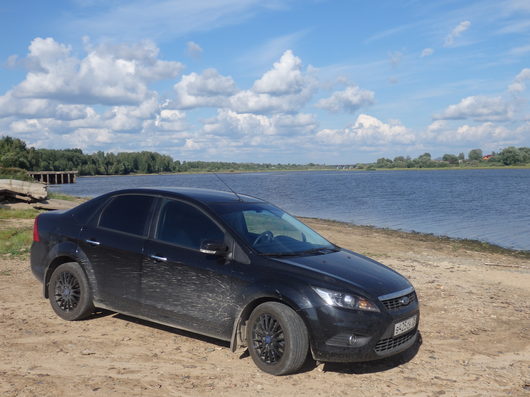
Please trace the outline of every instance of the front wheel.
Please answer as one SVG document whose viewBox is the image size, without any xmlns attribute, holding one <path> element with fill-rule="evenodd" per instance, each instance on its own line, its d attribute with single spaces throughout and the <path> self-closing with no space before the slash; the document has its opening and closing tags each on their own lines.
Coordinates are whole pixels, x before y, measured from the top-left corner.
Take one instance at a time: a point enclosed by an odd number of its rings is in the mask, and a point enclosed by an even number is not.
<svg viewBox="0 0 530 397">
<path fill-rule="evenodd" d="M 70 262 L 59 265 L 53 272 L 50 278 L 48 286 L 48 294 L 52 308 L 58 316 L 65 320 L 71 321 L 83 319 L 91 314 L 94 310 L 91 291 L 85 274 L 78 264 L 74 262 Z"/>
<path fill-rule="evenodd" d="M 255 364 L 263 371 L 273 375 L 283 375 L 295 372 L 300 369 L 307 357 L 309 344 L 307 329 L 303 321 L 294 310 L 283 304 L 276 302 L 266 302 L 256 307 L 249 318 L 247 326 L 247 341 L 249 352 Z"/>
</svg>

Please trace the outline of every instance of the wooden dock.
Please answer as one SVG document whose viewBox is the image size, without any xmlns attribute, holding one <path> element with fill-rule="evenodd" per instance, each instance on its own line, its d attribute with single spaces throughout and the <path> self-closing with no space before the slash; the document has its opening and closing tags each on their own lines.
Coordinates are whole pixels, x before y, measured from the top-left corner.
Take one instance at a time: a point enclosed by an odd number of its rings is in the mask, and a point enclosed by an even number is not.
<svg viewBox="0 0 530 397">
<path fill-rule="evenodd" d="M 79 171 L 40 171 L 36 172 L 32 171 L 27 173 L 36 180 L 48 184 L 62 184 L 75 183 Z"/>
</svg>

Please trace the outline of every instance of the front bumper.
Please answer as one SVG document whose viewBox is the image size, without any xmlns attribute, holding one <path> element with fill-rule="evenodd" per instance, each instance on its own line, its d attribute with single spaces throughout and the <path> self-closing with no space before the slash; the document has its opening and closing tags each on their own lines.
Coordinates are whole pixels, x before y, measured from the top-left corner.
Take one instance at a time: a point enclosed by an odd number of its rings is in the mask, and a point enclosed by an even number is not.
<svg viewBox="0 0 530 397">
<path fill-rule="evenodd" d="M 375 360 L 391 356 L 402 352 L 413 346 L 418 337 L 419 313 L 419 306 L 417 301 L 407 306 L 397 310 L 385 311 L 378 313 L 348 310 L 325 305 L 303 310 L 301 314 L 306 321 L 310 336 L 312 354 L 314 359 L 319 361 L 342 362 L 354 362 Z M 394 337 L 394 330 L 395 324 L 410 318 L 417 315 L 415 327 Z"/>
</svg>

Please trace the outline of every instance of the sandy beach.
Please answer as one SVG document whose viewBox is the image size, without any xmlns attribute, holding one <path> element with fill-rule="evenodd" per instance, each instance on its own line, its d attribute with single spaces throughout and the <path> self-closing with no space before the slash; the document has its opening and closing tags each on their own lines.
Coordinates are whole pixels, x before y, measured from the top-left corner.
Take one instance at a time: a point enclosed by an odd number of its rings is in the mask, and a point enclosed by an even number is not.
<svg viewBox="0 0 530 397">
<path fill-rule="evenodd" d="M 420 326 L 422 341 L 404 354 L 391 359 L 359 364 L 307 364 L 299 374 L 276 378 L 259 371 L 244 349 L 231 354 L 226 343 L 113 313 L 103 312 L 85 321 L 66 322 L 58 318 L 42 295 L 42 286 L 31 274 L 28 257 L 1 257 L 0 271 L 0 396 L 7 396 L 266 396 L 351 396 L 530 396 L 530 259 L 502 252 L 482 251 L 454 241 L 311 219 L 306 222 L 334 243 L 372 257 L 406 275 L 416 287 L 421 306 Z"/>
</svg>

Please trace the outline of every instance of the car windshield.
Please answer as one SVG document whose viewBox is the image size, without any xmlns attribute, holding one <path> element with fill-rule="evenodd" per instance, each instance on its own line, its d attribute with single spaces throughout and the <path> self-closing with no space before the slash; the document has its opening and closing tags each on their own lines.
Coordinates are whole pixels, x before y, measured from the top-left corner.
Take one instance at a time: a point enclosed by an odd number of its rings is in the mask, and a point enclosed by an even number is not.
<svg viewBox="0 0 530 397">
<path fill-rule="evenodd" d="M 274 256 L 283 256 L 324 253 L 337 250 L 335 246 L 311 229 L 293 217 L 278 208 L 268 204 L 256 203 L 231 203 L 212 205 L 224 221 L 252 247 L 259 253 Z"/>
</svg>

